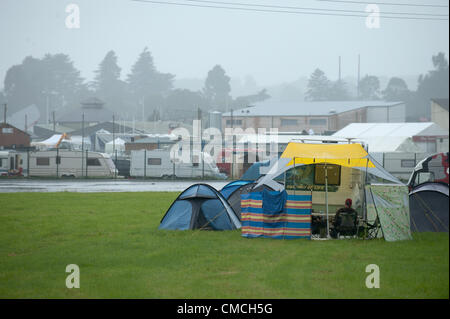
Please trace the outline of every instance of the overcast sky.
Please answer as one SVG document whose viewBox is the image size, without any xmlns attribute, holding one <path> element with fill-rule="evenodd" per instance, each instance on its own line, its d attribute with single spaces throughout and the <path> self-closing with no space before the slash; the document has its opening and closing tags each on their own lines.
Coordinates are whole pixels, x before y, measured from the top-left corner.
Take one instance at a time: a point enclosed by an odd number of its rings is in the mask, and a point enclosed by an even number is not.
<svg viewBox="0 0 450 319">
<path fill-rule="evenodd" d="M 124 78 L 146 45 L 151 52 L 158 70 L 175 74 L 178 79 L 189 78 L 203 78 L 214 65 L 221 64 L 230 76 L 243 78 L 251 74 L 260 85 L 272 85 L 277 83 L 293 81 L 302 76 L 308 76 L 317 67 L 322 68 L 332 80 L 338 77 L 338 55 L 342 56 L 342 76 L 357 76 L 357 56 L 361 53 L 361 73 L 385 76 L 422 74 L 432 68 L 431 56 L 441 51 L 449 53 L 449 21 L 399 20 L 381 19 L 379 29 L 367 29 L 365 18 L 242 11 L 144 3 L 127 0 L 0 0 L 0 70 L 1 88 L 7 69 L 13 65 L 21 63 L 25 56 L 41 57 L 46 53 L 68 53 L 76 66 L 88 80 L 92 80 L 93 72 L 108 51 L 113 49 L 117 54 Z M 308 0 L 221 0 L 221 2 L 234 2 L 365 11 L 366 5 Z M 448 8 L 389 6 L 380 5 L 381 14 L 385 11 L 448 14 Z M 65 22 L 67 15 L 66 6 L 71 3 L 78 4 L 80 11 L 80 29 L 67 29 Z M 378 0 L 374 2 L 449 4 L 444 0 Z M 159 0 L 164 2 L 193 3 L 181 0 Z"/>
</svg>

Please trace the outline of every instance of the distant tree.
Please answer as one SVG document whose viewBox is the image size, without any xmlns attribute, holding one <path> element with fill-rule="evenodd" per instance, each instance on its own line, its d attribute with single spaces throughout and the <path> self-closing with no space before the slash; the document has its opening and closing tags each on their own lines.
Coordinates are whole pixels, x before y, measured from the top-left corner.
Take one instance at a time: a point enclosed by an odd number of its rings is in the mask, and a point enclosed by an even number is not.
<svg viewBox="0 0 450 319">
<path fill-rule="evenodd" d="M 224 111 L 229 107 L 231 100 L 230 91 L 231 93 L 230 81 L 230 77 L 227 76 L 225 71 L 220 65 L 216 65 L 213 69 L 209 71 L 205 83 L 203 91 L 206 100 L 209 105 L 209 108 Z"/>
<path fill-rule="evenodd" d="M 380 82 L 378 78 L 379 77 L 366 75 L 366 76 L 361 79 L 359 85 L 359 91 L 360 95 L 359 98 L 363 100 L 378 100 L 380 97 Z"/>
<path fill-rule="evenodd" d="M 286 83 L 279 86 L 278 97 L 279 100 L 285 102 L 297 102 L 304 101 L 305 98 L 304 93 L 301 87 L 301 86 L 296 83 Z"/>
<path fill-rule="evenodd" d="M 324 101 L 329 99 L 330 90 L 331 84 L 329 80 L 321 69 L 316 69 L 311 75 L 309 79 L 307 87 L 308 89 L 306 93 L 306 100 L 313 101 Z"/>
<path fill-rule="evenodd" d="M 345 82 L 341 80 L 336 80 L 338 81 L 332 82 L 330 83 L 330 87 L 327 94 L 326 93 L 327 99 L 327 100 L 334 101 L 345 101 L 350 100 L 350 95 Z"/>
<path fill-rule="evenodd" d="M 160 107 L 156 105 L 152 105 L 153 101 L 158 101 L 158 96 L 161 97 L 165 96 L 169 93 L 173 86 L 174 75 L 162 73 L 158 72 L 154 64 L 153 57 L 146 47 L 140 55 L 137 61 L 132 67 L 131 72 L 128 76 L 127 81 L 132 100 L 133 103 L 138 110 L 140 105 L 144 102 L 145 108 L 151 108 Z"/>
<path fill-rule="evenodd" d="M 169 120 L 191 120 L 198 117 L 196 111 L 199 108 L 206 108 L 207 104 L 204 98 L 200 92 L 195 92 L 185 89 L 175 89 L 166 97 L 163 118 Z"/>
<path fill-rule="evenodd" d="M 425 117 L 429 120 L 431 116 L 430 111 L 430 100 L 433 98 L 449 98 L 449 65 L 444 53 L 441 52 L 432 57 L 434 69 L 430 71 L 425 75 L 420 75 L 418 82 L 418 86 L 414 100 L 411 106 L 411 112 L 410 117 L 414 120 L 418 120 Z"/>
<path fill-rule="evenodd" d="M 95 72 L 95 77 L 92 83 L 96 95 L 105 102 L 107 107 L 115 111 L 122 111 L 127 108 L 128 104 L 126 83 L 120 79 L 121 69 L 117 63 L 117 57 L 114 51 L 110 50 L 106 55 Z"/>
<path fill-rule="evenodd" d="M 62 54 L 47 54 L 41 59 L 37 59 L 30 56 L 26 57 L 21 64 L 13 66 L 7 71 L 4 82 L 4 91 L 9 104 L 12 110 L 17 111 L 31 104 L 37 105 L 41 113 L 41 121 L 45 121 L 46 113 L 46 106 L 48 101 L 50 107 L 49 111 L 58 110 L 64 106 L 79 105 L 80 99 L 84 97 L 87 93 L 88 89 L 80 73 L 74 66 L 68 55 Z"/>
<path fill-rule="evenodd" d="M 241 96 L 236 98 L 233 102 L 233 108 L 244 108 L 254 103 L 259 102 L 266 100 L 270 98 L 270 95 L 268 94 L 266 89 L 263 89 L 256 94 L 245 96 Z"/>
<path fill-rule="evenodd" d="M 382 92 L 383 99 L 387 101 L 404 101 L 410 98 L 411 92 L 410 92 L 406 83 L 403 79 L 396 77 L 392 77 L 389 81 L 386 88 Z"/>
</svg>

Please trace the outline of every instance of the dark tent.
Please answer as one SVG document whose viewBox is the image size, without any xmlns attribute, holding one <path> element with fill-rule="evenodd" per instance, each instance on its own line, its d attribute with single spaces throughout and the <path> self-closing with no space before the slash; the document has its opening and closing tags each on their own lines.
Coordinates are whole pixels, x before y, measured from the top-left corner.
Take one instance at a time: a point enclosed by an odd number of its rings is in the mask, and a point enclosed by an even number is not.
<svg viewBox="0 0 450 319">
<path fill-rule="evenodd" d="M 260 178 L 262 175 L 260 172 L 260 168 L 263 167 L 269 167 L 270 165 L 270 161 L 266 161 L 262 162 L 256 162 L 251 165 L 243 175 L 241 178 L 241 180 L 252 180 L 254 181 Z"/>
<path fill-rule="evenodd" d="M 205 184 L 197 184 L 191 186 L 181 193 L 173 203 L 161 221 L 159 229 L 176 230 L 201 229 L 204 230 L 231 230 L 241 228 L 241 223 L 231 207 L 227 201 L 217 190 L 210 186 Z"/>
<path fill-rule="evenodd" d="M 226 185 L 222 188 L 220 192 L 228 202 L 231 206 L 234 211 L 239 218 L 240 221 L 241 217 L 241 195 L 250 193 L 251 192 L 260 192 L 265 189 L 273 192 L 273 189 L 267 185 L 262 185 L 255 189 L 253 188 L 256 186 L 256 182 L 252 181 L 239 180 L 230 183 Z"/>
<path fill-rule="evenodd" d="M 436 183 L 424 183 L 415 188 L 409 193 L 409 198 L 411 225 L 411 230 L 419 232 L 448 232 L 449 220 L 449 189 L 447 185 Z"/>
</svg>

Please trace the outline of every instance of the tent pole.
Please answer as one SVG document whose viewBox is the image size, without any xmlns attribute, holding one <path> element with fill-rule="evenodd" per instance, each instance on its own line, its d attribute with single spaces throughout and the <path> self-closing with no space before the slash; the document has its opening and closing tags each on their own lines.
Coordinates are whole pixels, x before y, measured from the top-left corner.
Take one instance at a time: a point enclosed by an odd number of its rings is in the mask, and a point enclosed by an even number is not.
<svg viewBox="0 0 450 319">
<path fill-rule="evenodd" d="M 364 221 L 366 225 L 364 233 L 364 237 L 366 240 L 367 234 L 367 199 L 366 188 L 368 176 L 367 171 L 368 173 L 368 163 L 369 159 L 367 157 L 366 165 L 366 169 L 364 179 L 363 190 L 364 194 L 363 211 L 363 221 Z"/>
<path fill-rule="evenodd" d="M 366 221 L 367 217 L 367 200 L 365 192 L 365 186 L 367 185 L 368 179 L 368 164 L 369 160 L 367 157 L 366 166 L 365 176 L 364 187 L 364 195 L 365 193 L 364 200 L 364 206 L 363 217 Z"/>
</svg>

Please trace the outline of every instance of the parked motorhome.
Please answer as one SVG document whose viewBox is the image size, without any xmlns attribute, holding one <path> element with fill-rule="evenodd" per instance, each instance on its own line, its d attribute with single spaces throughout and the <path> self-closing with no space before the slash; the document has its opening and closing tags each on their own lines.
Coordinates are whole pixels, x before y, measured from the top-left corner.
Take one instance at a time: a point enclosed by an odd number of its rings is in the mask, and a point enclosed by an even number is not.
<svg viewBox="0 0 450 319">
<path fill-rule="evenodd" d="M 187 178 L 213 177 L 216 178 L 226 178 L 226 175 L 220 173 L 218 168 L 213 162 L 210 155 L 203 153 L 204 158 L 210 157 L 203 164 L 202 161 L 192 161 L 195 163 L 174 163 L 171 158 L 169 150 L 158 149 L 150 151 L 140 150 L 131 152 L 131 157 L 130 176 L 137 177 L 147 177 L 168 178 L 172 177 Z"/>
<path fill-rule="evenodd" d="M 47 176 L 70 177 L 81 177 L 85 176 L 90 177 L 112 177 L 115 175 L 116 169 L 112 160 L 108 154 L 93 152 L 85 152 L 73 150 L 60 149 L 59 151 L 55 150 L 43 151 L 29 152 L 29 159 L 27 159 L 27 165 L 29 162 L 29 176 Z"/>
<path fill-rule="evenodd" d="M 0 152 L 0 176 L 18 176 L 22 175 L 23 171 L 23 160 L 21 154 L 13 150 L 5 150 Z"/>
</svg>

